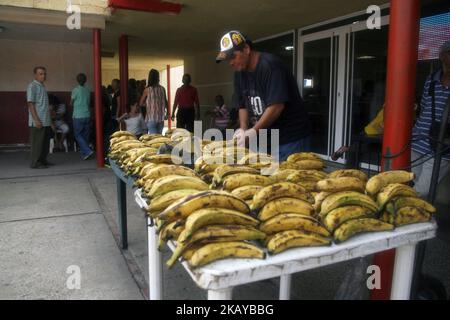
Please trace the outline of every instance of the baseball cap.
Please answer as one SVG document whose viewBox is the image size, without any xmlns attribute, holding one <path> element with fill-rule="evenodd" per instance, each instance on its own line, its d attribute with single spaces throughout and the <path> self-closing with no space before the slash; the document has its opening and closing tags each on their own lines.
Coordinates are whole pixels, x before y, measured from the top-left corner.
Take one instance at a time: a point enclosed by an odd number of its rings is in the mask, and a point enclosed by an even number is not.
<svg viewBox="0 0 450 320">
<path fill-rule="evenodd" d="M 232 53 L 236 50 L 242 49 L 249 40 L 244 37 L 239 31 L 228 31 L 221 39 L 220 42 L 220 51 L 216 58 L 216 62 L 218 63 L 231 57 Z"/>
<path fill-rule="evenodd" d="M 445 42 L 440 48 L 440 52 L 439 50 L 440 54 L 441 54 L 445 52 L 449 52 L 450 50 L 450 41 Z"/>
</svg>

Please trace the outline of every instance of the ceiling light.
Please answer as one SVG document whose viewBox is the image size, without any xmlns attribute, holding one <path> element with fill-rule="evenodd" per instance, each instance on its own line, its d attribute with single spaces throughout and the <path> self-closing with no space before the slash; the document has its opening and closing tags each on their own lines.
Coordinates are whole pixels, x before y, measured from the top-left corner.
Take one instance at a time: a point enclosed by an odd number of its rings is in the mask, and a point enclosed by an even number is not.
<svg viewBox="0 0 450 320">
<path fill-rule="evenodd" d="M 366 56 L 360 56 L 356 58 L 359 60 L 367 60 L 376 59 L 376 57 L 374 56 L 364 55 Z"/>
<path fill-rule="evenodd" d="M 294 50 L 294 46 L 287 46 L 286 45 L 285 50 L 290 51 Z"/>
</svg>

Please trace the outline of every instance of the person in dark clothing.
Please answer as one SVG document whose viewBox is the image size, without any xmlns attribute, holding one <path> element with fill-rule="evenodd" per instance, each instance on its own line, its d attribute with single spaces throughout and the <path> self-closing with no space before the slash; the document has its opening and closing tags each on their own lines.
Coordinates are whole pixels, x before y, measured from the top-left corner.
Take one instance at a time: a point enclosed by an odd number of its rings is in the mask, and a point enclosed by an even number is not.
<svg viewBox="0 0 450 320">
<path fill-rule="evenodd" d="M 252 50 L 252 42 L 248 40 L 238 31 L 230 31 L 223 36 L 220 42 L 220 51 L 216 59 L 216 63 L 225 59 L 234 70 L 234 87 L 238 103 L 240 128 L 236 132 L 234 137 L 238 140 L 238 145 L 245 145 L 251 137 L 257 136 L 259 129 L 268 129 L 269 133 L 273 129 L 279 130 L 279 154 L 273 156 L 278 156 L 280 161 L 286 160 L 289 155 L 298 152 L 309 151 L 310 143 L 310 122 L 295 79 L 292 73 L 282 62 L 279 58 L 271 54 Z"/>
<path fill-rule="evenodd" d="M 175 113 L 178 107 L 178 112 L 176 116 L 177 122 L 177 128 L 182 128 L 186 129 L 191 132 L 195 131 L 194 130 L 194 120 L 200 120 L 199 99 L 197 89 L 190 85 L 191 81 L 191 76 L 188 74 L 184 74 L 182 81 L 184 85 L 177 89 L 173 106 L 172 119 L 173 121 L 175 117 Z"/>
</svg>

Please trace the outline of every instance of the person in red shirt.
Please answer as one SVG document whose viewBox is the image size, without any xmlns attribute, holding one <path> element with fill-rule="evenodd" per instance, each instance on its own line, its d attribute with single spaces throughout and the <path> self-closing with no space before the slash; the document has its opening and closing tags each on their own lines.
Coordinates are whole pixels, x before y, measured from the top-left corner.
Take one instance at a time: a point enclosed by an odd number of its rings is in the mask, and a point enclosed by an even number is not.
<svg viewBox="0 0 450 320">
<path fill-rule="evenodd" d="M 182 79 L 183 85 L 177 89 L 175 98 L 173 106 L 172 119 L 173 121 L 175 117 L 175 113 L 178 107 L 178 112 L 176 116 L 177 122 L 177 128 L 182 128 L 186 129 L 191 132 L 195 131 L 194 130 L 194 120 L 200 120 L 199 99 L 197 89 L 190 85 L 191 81 L 191 77 L 189 74 L 185 74 Z"/>
</svg>

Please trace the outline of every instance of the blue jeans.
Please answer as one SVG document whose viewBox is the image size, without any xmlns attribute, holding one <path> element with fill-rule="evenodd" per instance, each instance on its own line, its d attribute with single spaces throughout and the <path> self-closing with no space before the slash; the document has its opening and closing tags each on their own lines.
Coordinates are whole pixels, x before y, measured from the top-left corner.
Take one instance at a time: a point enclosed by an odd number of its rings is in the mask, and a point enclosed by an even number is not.
<svg viewBox="0 0 450 320">
<path fill-rule="evenodd" d="M 162 133 L 164 126 L 164 121 L 160 122 L 150 120 L 147 122 L 148 132 L 150 134 L 162 134 Z"/>
<path fill-rule="evenodd" d="M 75 138 L 79 146 L 82 156 L 85 157 L 89 155 L 93 152 L 89 147 L 90 127 L 90 118 L 77 118 L 79 119 L 74 118 L 73 121 L 74 132 Z"/>
<path fill-rule="evenodd" d="M 310 150 L 310 138 L 309 136 L 299 140 L 285 144 L 279 146 L 279 161 L 285 161 L 292 154 L 302 152 L 309 152 Z"/>
</svg>

